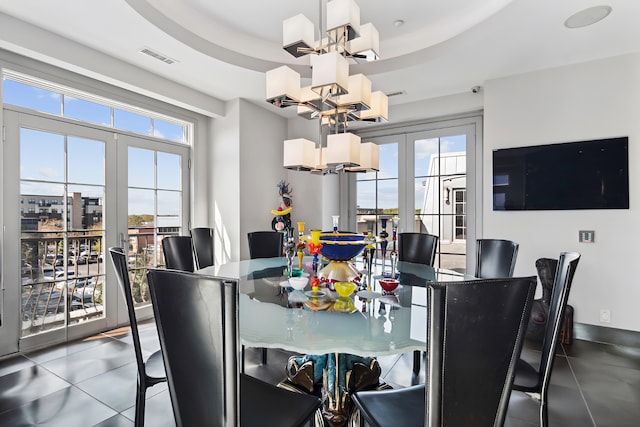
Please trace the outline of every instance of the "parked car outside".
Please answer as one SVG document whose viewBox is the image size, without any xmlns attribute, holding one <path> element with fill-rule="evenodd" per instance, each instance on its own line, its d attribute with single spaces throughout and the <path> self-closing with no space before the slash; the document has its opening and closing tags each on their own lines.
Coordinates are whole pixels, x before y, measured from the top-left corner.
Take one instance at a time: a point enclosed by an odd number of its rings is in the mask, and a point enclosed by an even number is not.
<svg viewBox="0 0 640 427">
<path fill-rule="evenodd" d="M 102 255 L 96 251 L 83 251 L 85 252 L 81 252 L 80 256 L 77 262 L 79 264 L 93 263 L 102 262 Z"/>
<path fill-rule="evenodd" d="M 63 266 L 65 265 L 64 256 L 61 254 L 56 255 L 54 254 L 47 254 L 45 258 L 45 261 L 49 264 L 55 266 Z M 70 257 L 67 262 L 67 265 L 72 265 L 72 261 Z"/>
</svg>

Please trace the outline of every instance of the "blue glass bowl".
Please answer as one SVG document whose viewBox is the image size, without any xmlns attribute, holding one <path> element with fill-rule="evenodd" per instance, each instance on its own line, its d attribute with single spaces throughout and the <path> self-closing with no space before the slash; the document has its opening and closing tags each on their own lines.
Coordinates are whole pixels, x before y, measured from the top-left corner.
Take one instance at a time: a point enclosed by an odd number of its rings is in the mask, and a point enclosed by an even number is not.
<svg viewBox="0 0 640 427">
<path fill-rule="evenodd" d="M 336 234 L 330 233 L 321 233 L 320 238 L 320 242 L 322 245 L 321 254 L 326 258 L 333 261 L 346 261 L 354 258 L 361 253 L 366 246 L 365 236 L 363 235 L 352 233 L 340 233 Z"/>
</svg>

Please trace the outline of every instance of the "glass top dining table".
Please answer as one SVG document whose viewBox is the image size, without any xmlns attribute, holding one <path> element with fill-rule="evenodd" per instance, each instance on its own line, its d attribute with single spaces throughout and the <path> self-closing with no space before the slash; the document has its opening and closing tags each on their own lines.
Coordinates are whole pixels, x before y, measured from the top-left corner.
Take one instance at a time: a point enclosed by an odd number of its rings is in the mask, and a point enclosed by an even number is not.
<svg viewBox="0 0 640 427">
<path fill-rule="evenodd" d="M 355 307 L 349 312 L 310 309 L 308 292 L 293 290 L 280 285 L 285 281 L 286 258 L 280 257 L 233 262 L 201 269 L 197 273 L 239 281 L 239 298 L 240 336 L 242 344 L 249 347 L 279 348 L 284 350 L 306 354 L 346 353 L 367 357 L 404 353 L 416 350 L 426 350 L 427 304 L 427 287 L 430 282 L 462 281 L 474 278 L 453 271 L 435 268 L 420 264 L 398 262 L 397 267 L 399 285 L 392 294 L 384 294 L 373 266 L 371 289 L 368 293 L 356 292 L 351 297 Z M 335 300 L 339 296 L 334 292 L 324 289 L 327 301 Z M 362 298 L 357 294 L 370 297 Z"/>
</svg>

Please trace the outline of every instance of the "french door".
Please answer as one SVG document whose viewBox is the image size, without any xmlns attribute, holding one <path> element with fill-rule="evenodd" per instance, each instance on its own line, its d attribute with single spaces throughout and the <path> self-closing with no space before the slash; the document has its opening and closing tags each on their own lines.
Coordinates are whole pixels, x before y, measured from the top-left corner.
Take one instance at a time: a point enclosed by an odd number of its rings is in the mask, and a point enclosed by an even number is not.
<svg viewBox="0 0 640 427">
<path fill-rule="evenodd" d="M 387 234 L 387 255 L 393 248 L 393 232 L 421 232 L 437 235 L 439 239 L 435 263 L 439 267 L 463 271 L 473 271 L 474 257 L 466 254 L 475 252 L 475 236 L 480 234 L 481 214 L 480 168 L 481 162 L 481 121 L 479 117 L 456 119 L 430 124 L 409 126 L 405 128 L 376 131 L 360 134 L 364 141 L 372 141 L 380 146 L 380 171 L 354 174 L 347 189 L 354 206 L 355 214 L 351 213 L 350 218 L 355 218 L 355 224 L 351 224 L 351 228 L 363 233 L 368 231 L 378 236 Z M 377 258 L 382 255 L 377 251 Z"/>
<path fill-rule="evenodd" d="M 157 245 L 144 246 L 146 251 L 153 250 L 152 256 L 143 263 L 137 263 L 137 251 L 133 251 L 130 236 L 142 230 L 156 240 L 160 222 L 170 223 L 176 233 L 186 227 L 188 168 L 188 147 L 160 144 L 152 139 L 125 135 L 64 119 L 54 119 L 37 114 L 6 109 L 4 113 L 5 135 L 3 150 L 3 197 L 2 288 L 0 338 L 0 355 L 70 340 L 115 326 L 126 321 L 126 312 L 109 258 L 108 247 L 123 246 L 132 253 L 131 264 L 139 274 L 158 265 Z M 151 313 L 143 278 L 138 285 L 140 311 Z M 144 219 L 132 233 L 130 228 L 131 208 Z M 136 182 L 135 176 L 144 177 L 148 182 Z M 129 180 L 133 176 L 134 190 Z"/>
</svg>

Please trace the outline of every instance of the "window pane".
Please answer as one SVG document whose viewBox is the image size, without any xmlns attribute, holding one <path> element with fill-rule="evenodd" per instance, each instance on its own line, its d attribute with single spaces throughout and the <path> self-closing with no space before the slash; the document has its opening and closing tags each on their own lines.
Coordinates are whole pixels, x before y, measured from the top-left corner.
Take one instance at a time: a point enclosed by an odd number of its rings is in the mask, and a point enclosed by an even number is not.
<svg viewBox="0 0 640 427">
<path fill-rule="evenodd" d="M 416 218 L 418 221 L 419 228 L 415 231 L 420 232 L 427 233 L 436 235 L 440 236 L 440 232 L 439 217 L 436 215 L 417 215 Z"/>
<path fill-rule="evenodd" d="M 376 230 L 375 226 L 376 218 L 376 181 L 359 181 L 357 184 L 357 205 L 357 215 L 356 219 L 357 223 L 357 232 L 362 233 L 370 231 L 375 234 Z"/>
<path fill-rule="evenodd" d="M 21 231 L 26 232 L 49 231 L 60 231 L 64 230 L 64 225 L 63 204 L 65 199 L 64 194 L 64 186 L 61 184 L 54 184 L 39 182 L 27 182 L 23 181 L 20 185 L 21 197 L 25 202 L 21 207 Z"/>
<path fill-rule="evenodd" d="M 181 225 L 181 220 L 179 216 L 158 216 L 157 223 L 158 221 L 158 227 L 172 227 L 179 228 Z"/>
<path fill-rule="evenodd" d="M 180 189 L 181 178 L 180 156 L 173 154 L 158 152 L 157 155 L 157 172 L 158 188 L 176 190 Z"/>
<path fill-rule="evenodd" d="M 398 179 L 392 179 L 390 180 L 378 180 L 378 206 L 376 207 L 383 209 L 383 214 L 397 214 L 398 204 Z"/>
<path fill-rule="evenodd" d="M 57 115 L 61 115 L 61 95 L 57 93 L 35 87 L 7 79 L 4 79 L 3 96 L 5 103 L 11 104 L 28 108 L 43 112 Z"/>
<path fill-rule="evenodd" d="M 114 109 L 114 128 L 120 129 L 147 135 L 151 135 L 151 119 L 141 115 L 117 109 Z"/>
<path fill-rule="evenodd" d="M 364 181 L 360 182 L 357 182 L 357 207 L 358 211 L 363 210 L 369 210 L 373 211 L 376 207 L 376 190 L 375 181 Z"/>
<path fill-rule="evenodd" d="M 68 181 L 74 183 L 104 185 L 105 181 L 104 164 L 104 142 L 73 137 L 68 137 L 68 145 L 67 149 L 68 163 Z"/>
<path fill-rule="evenodd" d="M 423 214 L 427 212 L 427 200 L 424 198 L 428 195 L 428 190 L 427 183 L 428 185 L 428 180 L 424 178 L 416 178 L 414 185 L 414 196 L 416 213 L 421 213 Z"/>
<path fill-rule="evenodd" d="M 129 226 L 136 225 L 144 225 L 141 223 L 137 223 L 138 219 L 133 219 L 135 224 L 132 224 L 132 215 L 143 216 L 142 221 L 151 221 L 151 226 L 153 226 L 153 219 L 155 212 L 154 194 L 155 195 L 154 190 L 131 189 L 131 187 L 128 192 L 128 204 Z"/>
<path fill-rule="evenodd" d="M 428 138 L 430 139 L 415 140 L 415 177 L 421 177 L 438 174 L 438 165 L 437 160 L 439 138 Z"/>
<path fill-rule="evenodd" d="M 75 230 L 99 230 L 103 228 L 103 213 L 104 187 L 100 186 L 88 186 L 70 185 L 67 190 L 68 212 L 68 224 L 70 229 Z"/>
<path fill-rule="evenodd" d="M 466 135 L 456 135 L 454 136 L 441 137 L 441 145 L 440 149 L 441 153 L 448 153 L 459 152 L 466 153 Z"/>
<path fill-rule="evenodd" d="M 128 186 L 132 187 L 155 188 L 155 155 L 154 151 L 130 147 L 128 150 Z"/>
<path fill-rule="evenodd" d="M 154 130 L 154 136 L 177 142 L 184 142 L 184 137 L 183 126 L 155 119 L 153 120 Z"/>
<path fill-rule="evenodd" d="M 111 108 L 107 106 L 69 96 L 64 96 L 64 116 L 88 122 L 106 126 L 111 126 Z"/>
<path fill-rule="evenodd" d="M 39 180 L 60 182 L 64 181 L 64 136 L 50 133 L 21 128 L 20 131 L 20 173 L 21 179 Z"/>
<path fill-rule="evenodd" d="M 379 145 L 379 158 L 380 170 L 378 173 L 378 179 L 385 178 L 398 178 L 398 143 L 393 143 L 391 144 L 383 144 Z"/>
<path fill-rule="evenodd" d="M 181 193 L 176 191 L 158 191 L 158 216 L 174 216 L 179 217 L 181 209 Z M 163 226 L 165 225 L 158 224 L 158 226 Z"/>
</svg>

